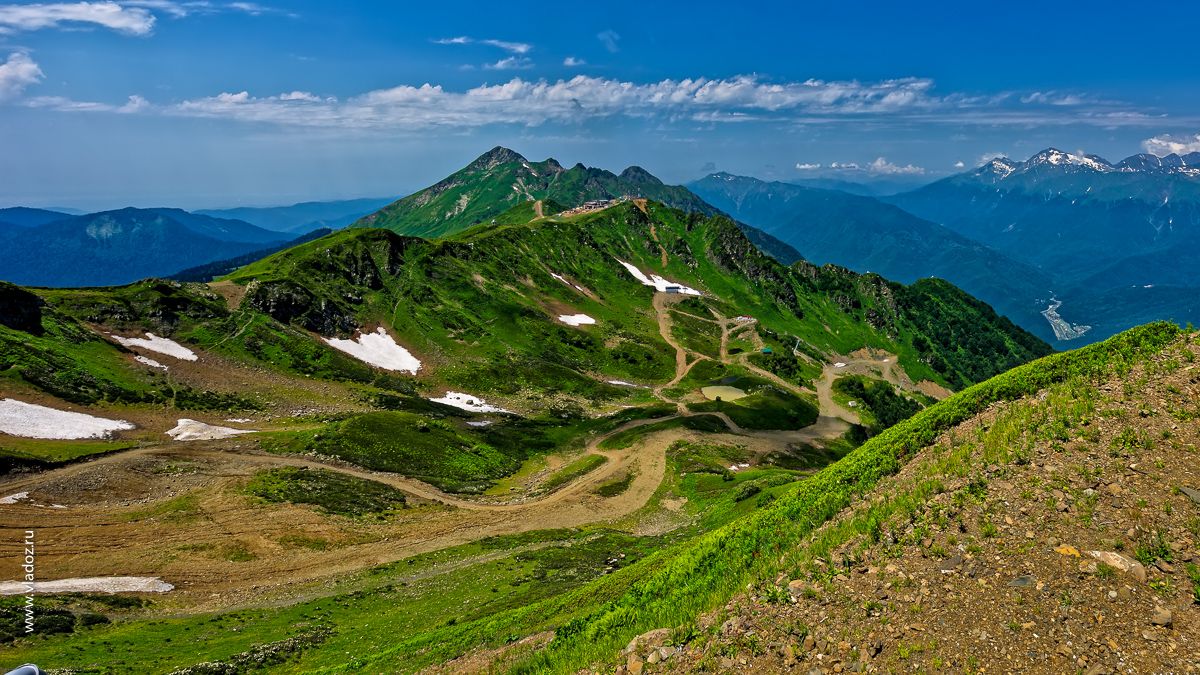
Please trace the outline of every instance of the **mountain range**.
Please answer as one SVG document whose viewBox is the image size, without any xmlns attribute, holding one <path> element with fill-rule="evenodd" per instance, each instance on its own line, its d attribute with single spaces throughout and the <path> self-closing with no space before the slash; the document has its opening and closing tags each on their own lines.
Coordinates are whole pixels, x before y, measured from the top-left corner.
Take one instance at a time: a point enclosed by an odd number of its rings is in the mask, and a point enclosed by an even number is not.
<svg viewBox="0 0 1200 675">
<path fill-rule="evenodd" d="M 153 276 L 165 276 L 182 268 L 248 253 L 289 238 L 242 221 L 215 218 L 189 213 L 180 209 L 158 208 L 148 209 L 126 208 L 80 216 L 56 217 L 46 212 L 31 214 L 24 211 L 23 225 L 0 229 L 0 247 L 10 251 L 21 251 L 20 255 L 7 256 L 0 270 L 0 279 L 24 285 L 53 286 L 89 286 L 119 284 Z"/>
<path fill-rule="evenodd" d="M 73 593 L 35 598 L 42 634 L 22 635 L 23 597 L 0 603 L 0 651 L 7 659 L 81 671 L 110 668 L 150 672 L 416 672 L 429 669 L 565 673 L 706 671 L 744 664 L 755 673 L 824 667 L 841 672 L 968 667 L 978 655 L 1036 668 L 1069 669 L 1086 643 L 1089 662 L 1180 670 L 1186 650 L 1146 650 L 1143 643 L 1186 644 L 1195 634 L 1194 472 L 1184 449 L 1193 443 L 1195 336 L 1162 321 L 1063 354 L 946 279 L 888 280 L 873 267 L 906 263 L 893 249 L 951 272 L 953 258 L 1001 275 L 1028 265 L 943 226 L 872 198 L 722 175 L 705 179 L 717 205 L 629 170 L 618 175 L 587 168 L 525 194 L 530 168 L 512 151 L 492 150 L 423 202 L 471 206 L 436 223 L 443 236 L 414 236 L 416 200 L 388 205 L 373 218 L 394 227 L 353 226 L 280 245 L 274 233 L 244 222 L 164 210 L 126 210 L 17 228 L 81 230 L 95 241 L 162 230 L 162 241 L 232 237 L 254 250 L 184 275 L 197 281 L 150 279 L 103 288 L 0 287 L 0 492 L 8 512 L 55 538 L 37 554 L 39 570 L 69 570 L 74 589 L 136 581 L 137 596 Z M 839 256 L 870 250 L 872 273 L 804 258 L 788 238 Z M 81 419 L 110 424 L 108 438 L 62 438 Z M 650 188 L 693 204 L 679 209 L 645 195 Z M 763 230 L 738 222 L 727 210 L 763 221 Z"/>
<path fill-rule="evenodd" d="M 404 234 L 425 237 L 447 236 L 490 221 L 514 206 L 526 202 L 546 201 L 571 207 L 593 200 L 608 200 L 623 197 L 649 198 L 673 207 L 704 214 L 713 214 L 715 210 L 684 187 L 667 185 L 639 166 L 630 166 L 619 174 L 578 164 L 566 169 L 553 158 L 533 163 L 511 149 L 496 147 L 436 184 L 403 198 L 356 222 L 355 227 L 380 227 Z"/>
<path fill-rule="evenodd" d="M 241 220 L 268 230 L 297 235 L 324 228 L 335 230 L 344 227 L 394 201 L 392 198 L 361 198 L 363 199 L 303 202 L 287 206 L 265 207 L 242 207 L 219 209 L 199 209 L 193 213 L 225 219 Z"/>
<path fill-rule="evenodd" d="M 1093 341 L 1153 319 L 1171 319 L 1181 323 L 1200 319 L 1200 265 L 1200 155 L 1135 155 L 1114 164 L 1100 157 L 1049 148 L 1021 162 L 997 157 L 978 168 L 905 192 L 882 198 L 714 173 L 688 186 L 701 197 L 732 215 L 783 240 L 816 261 L 837 263 L 860 271 L 871 270 L 901 280 L 930 276 L 944 277 L 992 304 L 1019 324 L 1061 347 Z"/>
</svg>

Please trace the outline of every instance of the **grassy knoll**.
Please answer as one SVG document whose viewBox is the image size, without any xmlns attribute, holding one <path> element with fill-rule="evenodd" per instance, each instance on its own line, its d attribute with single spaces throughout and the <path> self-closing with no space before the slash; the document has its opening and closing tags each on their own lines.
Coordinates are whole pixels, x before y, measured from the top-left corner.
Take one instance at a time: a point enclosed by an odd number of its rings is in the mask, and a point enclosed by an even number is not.
<svg viewBox="0 0 1200 675">
<path fill-rule="evenodd" d="M 760 384 L 746 396 L 733 401 L 716 400 L 692 403 L 687 407 L 694 412 L 722 412 L 728 415 L 735 423 L 744 428 L 765 430 L 782 429 L 798 429 L 815 423 L 819 414 L 818 407 L 812 402 L 769 384 Z M 739 378 L 730 386 L 745 388 L 750 378 Z"/>
<path fill-rule="evenodd" d="M 246 492 L 267 502 L 304 504 L 318 506 L 323 512 L 353 517 L 373 516 L 382 518 L 391 512 L 405 507 L 405 496 L 401 491 L 383 484 L 327 470 L 291 467 L 283 467 L 261 471 L 253 476 L 246 487 Z"/>
</svg>

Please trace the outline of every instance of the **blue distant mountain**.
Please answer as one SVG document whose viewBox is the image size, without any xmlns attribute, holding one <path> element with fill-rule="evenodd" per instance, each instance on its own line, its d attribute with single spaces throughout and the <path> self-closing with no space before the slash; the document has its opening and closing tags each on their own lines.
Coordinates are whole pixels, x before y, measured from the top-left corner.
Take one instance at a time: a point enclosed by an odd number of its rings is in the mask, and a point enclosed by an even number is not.
<svg viewBox="0 0 1200 675">
<path fill-rule="evenodd" d="M 126 208 L 80 216 L 68 216 L 38 225 L 0 227 L 0 250 L 21 253 L 5 256 L 0 267 L 0 280 L 35 286 L 90 286 L 123 284 L 147 277 L 171 274 L 180 269 L 263 249 L 291 238 L 241 221 L 215 218 L 167 208 L 142 209 Z"/>
<path fill-rule="evenodd" d="M 203 209 L 194 213 L 215 217 L 241 220 L 271 231 L 299 234 L 322 228 L 339 229 L 393 202 L 395 197 L 387 198 L 369 198 L 335 201 L 318 201 L 298 203 L 288 206 L 266 207 L 242 207 L 222 209 Z"/>
</svg>

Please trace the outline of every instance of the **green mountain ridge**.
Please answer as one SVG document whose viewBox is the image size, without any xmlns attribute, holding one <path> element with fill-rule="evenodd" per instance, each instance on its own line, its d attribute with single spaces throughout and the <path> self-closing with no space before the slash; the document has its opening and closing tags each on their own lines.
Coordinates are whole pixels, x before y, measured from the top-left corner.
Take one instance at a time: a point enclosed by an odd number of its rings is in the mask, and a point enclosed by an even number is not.
<svg viewBox="0 0 1200 675">
<path fill-rule="evenodd" d="M 568 169 L 552 159 L 532 163 L 511 149 L 496 147 L 436 184 L 399 200 L 357 221 L 355 227 L 380 227 L 404 234 L 430 238 L 450 235 L 480 224 L 485 224 L 521 202 L 549 199 L 566 205 L 578 205 L 590 200 L 608 200 L 627 196 L 653 199 L 674 207 L 709 214 L 716 211 L 683 187 L 666 185 L 640 167 L 629 167 L 619 174 L 578 164 Z"/>
</svg>

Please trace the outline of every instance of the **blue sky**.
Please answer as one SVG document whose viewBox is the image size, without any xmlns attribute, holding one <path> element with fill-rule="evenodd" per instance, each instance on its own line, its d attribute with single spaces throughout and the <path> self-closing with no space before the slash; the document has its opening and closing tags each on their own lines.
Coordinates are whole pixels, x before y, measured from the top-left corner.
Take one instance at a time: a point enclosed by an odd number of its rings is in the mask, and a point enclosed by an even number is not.
<svg viewBox="0 0 1200 675">
<path fill-rule="evenodd" d="M 714 169 L 784 180 L 829 175 L 858 179 L 932 180 L 1000 153 L 1023 158 L 1047 146 L 1094 152 L 1115 160 L 1136 152 L 1200 149 L 1200 56 L 1186 27 L 1200 25 L 1200 5 L 1167 2 L 905 3 L 888 2 L 756 3 L 750 10 L 733 3 L 559 3 L 229 2 L 222 0 L 120 0 L 52 3 L 0 2 L 0 202 L 104 208 L 129 204 L 204 207 L 403 194 L 433 182 L 494 145 L 503 144 L 528 156 L 611 168 L 640 164 L 670 182 L 684 182 Z"/>
</svg>

